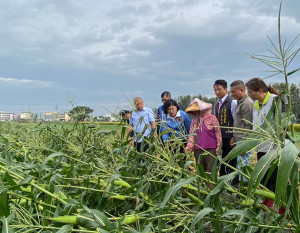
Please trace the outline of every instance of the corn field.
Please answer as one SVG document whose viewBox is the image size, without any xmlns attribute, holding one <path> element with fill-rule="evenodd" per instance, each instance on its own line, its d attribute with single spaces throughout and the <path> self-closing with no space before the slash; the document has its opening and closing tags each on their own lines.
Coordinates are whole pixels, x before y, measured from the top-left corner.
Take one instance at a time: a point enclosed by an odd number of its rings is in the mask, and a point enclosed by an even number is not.
<svg viewBox="0 0 300 233">
<path fill-rule="evenodd" d="M 9 122 L 0 122 L 0 228 L 3 233 L 22 232 L 64 233 L 69 232 L 133 232 L 223 232 L 300 232 L 300 180 L 299 175 L 300 165 L 299 148 L 295 145 L 294 128 L 295 118 L 292 114 L 288 77 L 300 70 L 300 68 L 290 71 L 286 70 L 300 49 L 291 50 L 298 40 L 299 35 L 289 45 L 281 41 L 280 28 L 280 6 L 278 20 L 278 36 L 279 48 L 269 39 L 273 47 L 270 56 L 249 55 L 273 69 L 272 76 L 279 74 L 284 75 L 287 89 L 283 94 L 288 98 L 289 112 L 281 112 L 282 106 L 281 95 L 274 103 L 263 124 L 238 144 L 223 160 L 219 153 L 216 158 L 212 174 L 207 175 L 199 165 L 195 167 L 193 156 L 184 154 L 163 145 L 159 138 L 151 136 L 148 141 L 149 145 L 147 152 L 138 152 L 131 146 L 127 134 L 127 126 L 121 125 L 115 130 L 103 130 L 96 124 L 77 124 L 71 125 L 24 124 Z M 271 143 L 274 150 L 268 152 L 253 166 L 246 167 L 241 172 L 233 168 L 236 172 L 223 176 L 218 176 L 218 165 L 225 164 L 231 159 L 246 152 L 255 151 L 257 147 L 266 142 Z M 268 190 L 261 182 L 265 174 L 268 176 L 278 167 L 275 193 Z M 246 188 L 242 182 L 238 188 L 231 186 L 231 180 L 238 174 L 245 176 L 249 180 Z M 273 199 L 275 204 L 273 208 L 268 208 L 262 204 L 265 198 Z M 173 144 L 180 146 L 182 142 L 175 138 Z M 277 213 L 280 208 L 287 209 L 281 214 Z M 208 189 L 208 183 L 213 185 L 213 189 Z"/>
<path fill-rule="evenodd" d="M 213 173 L 210 177 L 199 166 L 196 170 L 192 169 L 193 159 L 191 155 L 185 163 L 181 158 L 183 155 L 163 147 L 160 140 L 150 140 L 150 149 L 145 153 L 139 153 L 130 145 L 126 135 L 127 127 L 120 125 L 118 130 L 103 130 L 94 124 L 77 124 L 66 128 L 62 125 L 43 125 L 12 123 L 0 123 L 0 156 L 0 215 L 2 232 L 272 232 L 287 231 L 296 232 L 300 231 L 299 190 L 299 149 L 290 142 L 285 147 L 279 146 L 276 155 L 269 155 L 270 160 L 259 162 L 256 166 L 245 171 L 250 177 L 248 189 L 231 187 L 230 181 L 239 171 L 218 178 L 216 161 Z M 280 179 L 274 194 L 258 183 L 266 168 L 279 163 Z M 229 157 L 260 143 L 263 137 L 270 138 L 269 134 L 260 133 L 259 140 L 253 138 L 244 144 L 235 148 Z M 274 199 L 276 204 L 272 210 L 261 204 L 265 197 Z M 288 210 L 282 215 L 277 214 L 277 210 L 282 205 Z M 215 185 L 211 191 L 206 185 L 209 180 Z M 276 145 L 281 142 L 275 141 Z"/>
</svg>

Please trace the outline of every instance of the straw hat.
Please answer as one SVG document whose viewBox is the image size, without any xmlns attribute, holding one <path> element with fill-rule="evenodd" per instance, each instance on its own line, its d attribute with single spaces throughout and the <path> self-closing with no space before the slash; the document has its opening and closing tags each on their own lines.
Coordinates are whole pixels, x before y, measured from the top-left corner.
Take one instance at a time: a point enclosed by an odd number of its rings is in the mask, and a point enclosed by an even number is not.
<svg viewBox="0 0 300 233">
<path fill-rule="evenodd" d="M 186 110 L 187 113 L 197 112 L 206 110 L 211 109 L 212 109 L 212 104 L 208 103 L 205 102 L 197 98 L 195 98 L 188 106 Z"/>
</svg>

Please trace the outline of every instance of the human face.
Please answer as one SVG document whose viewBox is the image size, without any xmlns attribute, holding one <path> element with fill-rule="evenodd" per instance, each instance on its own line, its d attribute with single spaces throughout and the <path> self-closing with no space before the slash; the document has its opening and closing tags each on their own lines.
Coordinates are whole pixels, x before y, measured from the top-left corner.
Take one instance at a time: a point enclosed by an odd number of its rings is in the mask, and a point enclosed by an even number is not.
<svg viewBox="0 0 300 233">
<path fill-rule="evenodd" d="M 135 104 L 137 111 L 141 111 L 143 109 L 144 105 L 142 100 L 140 99 L 139 99 L 135 101 Z"/>
<path fill-rule="evenodd" d="M 215 94 L 218 99 L 222 99 L 223 97 L 227 95 L 227 88 L 225 88 L 221 85 L 214 85 L 214 88 Z"/>
<path fill-rule="evenodd" d="M 239 88 L 234 86 L 230 88 L 230 93 L 233 99 L 238 100 L 242 99 L 245 95 L 245 90 L 243 88 Z"/>
<path fill-rule="evenodd" d="M 252 99 L 255 100 L 259 100 L 259 95 L 260 97 L 259 92 L 260 91 L 254 91 L 247 87 L 248 96 Z"/>
<path fill-rule="evenodd" d="M 166 96 L 162 96 L 164 97 L 160 100 L 164 103 L 168 100 L 172 98 L 168 97 L 165 95 Z"/>
<path fill-rule="evenodd" d="M 169 113 L 170 117 L 174 118 L 176 116 L 177 112 L 177 107 L 173 105 L 170 105 L 167 109 L 168 115 Z"/>
<path fill-rule="evenodd" d="M 129 112 L 127 113 L 126 114 L 126 119 L 129 120 L 131 116 L 131 113 Z"/>
</svg>

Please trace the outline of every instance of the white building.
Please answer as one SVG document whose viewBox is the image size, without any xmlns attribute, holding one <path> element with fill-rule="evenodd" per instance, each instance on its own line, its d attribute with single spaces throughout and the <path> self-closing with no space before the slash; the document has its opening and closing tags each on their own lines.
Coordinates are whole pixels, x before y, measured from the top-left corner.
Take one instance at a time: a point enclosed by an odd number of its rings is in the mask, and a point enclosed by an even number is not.
<svg viewBox="0 0 300 233">
<path fill-rule="evenodd" d="M 36 120 L 37 118 L 37 114 L 30 112 L 24 112 L 20 114 L 20 120 Z"/>
<path fill-rule="evenodd" d="M 14 113 L 12 113 L 0 112 L 0 121 L 13 121 L 14 119 Z"/>
<path fill-rule="evenodd" d="M 50 112 L 44 112 L 44 120 L 47 121 L 70 121 L 70 116 L 66 113 Z"/>
</svg>

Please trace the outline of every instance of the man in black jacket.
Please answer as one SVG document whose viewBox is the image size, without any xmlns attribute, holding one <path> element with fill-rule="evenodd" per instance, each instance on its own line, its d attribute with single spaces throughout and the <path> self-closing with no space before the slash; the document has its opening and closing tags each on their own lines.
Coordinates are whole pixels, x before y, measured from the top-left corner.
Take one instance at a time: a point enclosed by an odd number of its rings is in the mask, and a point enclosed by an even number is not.
<svg viewBox="0 0 300 233">
<path fill-rule="evenodd" d="M 214 84 L 214 89 L 217 99 L 214 109 L 215 116 L 217 117 L 221 128 L 222 138 L 222 158 L 225 158 L 234 146 L 230 144 L 231 139 L 233 135 L 232 129 L 237 105 L 237 101 L 232 99 L 228 94 L 227 89 L 227 82 L 224 80 L 216 80 Z M 220 175 L 226 175 L 234 171 L 225 165 L 221 164 L 220 171 Z M 232 166 L 236 168 L 237 162 L 236 158 L 229 161 L 228 163 Z M 239 177 L 237 175 L 232 181 L 232 185 L 237 185 L 239 181 Z"/>
</svg>

